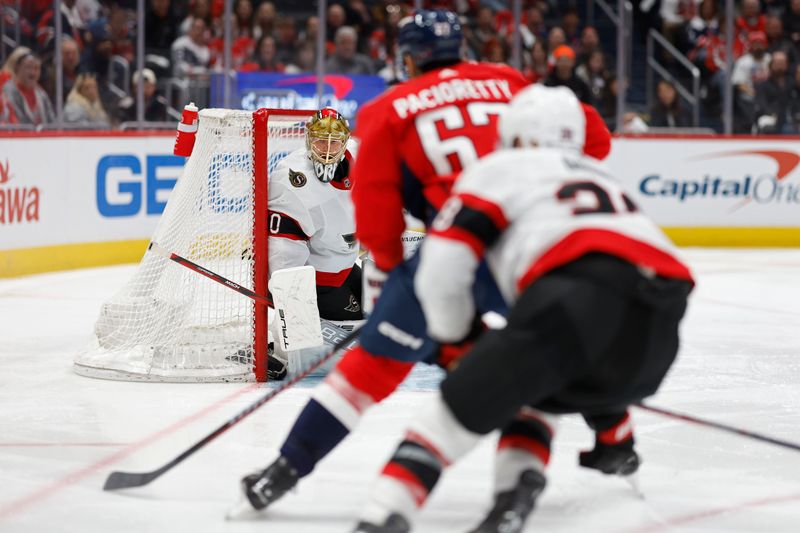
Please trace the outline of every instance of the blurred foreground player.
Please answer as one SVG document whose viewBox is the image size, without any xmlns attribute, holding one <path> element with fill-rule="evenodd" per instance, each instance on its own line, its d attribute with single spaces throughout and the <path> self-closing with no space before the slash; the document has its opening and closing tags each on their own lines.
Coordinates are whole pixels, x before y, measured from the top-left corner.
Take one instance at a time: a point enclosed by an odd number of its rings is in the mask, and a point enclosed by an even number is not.
<svg viewBox="0 0 800 533">
<path fill-rule="evenodd" d="M 456 173 L 495 149 L 497 137 L 496 119 L 511 97 L 528 83 L 520 73 L 504 65 L 464 62 L 460 58 L 462 34 L 456 15 L 446 11 L 422 11 L 401 23 L 398 39 L 399 49 L 412 80 L 394 87 L 362 109 L 358 118 L 359 157 L 355 167 L 353 196 L 359 242 L 372 253 L 377 269 L 365 269 L 365 307 L 384 289 L 360 335 L 361 345 L 346 352 L 303 409 L 280 451 L 280 457 L 270 466 L 243 479 L 244 494 L 255 509 L 262 509 L 279 498 L 348 435 L 367 408 L 389 396 L 405 378 L 416 362 L 448 364 L 467 345 L 441 346 L 427 337 L 424 317 L 413 289 L 413 279 L 419 256 L 403 261 L 404 210 L 428 224 L 448 197 Z M 548 462 L 550 432 L 541 420 L 520 418 L 505 443 L 528 441 L 532 433 L 537 443 L 524 454 L 530 461 Z M 480 269 L 474 289 L 479 310 L 505 312 L 505 305 L 485 265 Z M 587 119 L 594 127 L 592 154 L 603 158 L 609 151 L 611 137 L 594 109 L 586 107 Z"/>
<path fill-rule="evenodd" d="M 579 413 L 596 417 L 619 412 L 656 391 L 677 354 L 679 327 L 693 283 L 689 269 L 675 257 L 673 245 L 651 220 L 645 217 L 601 165 L 581 155 L 586 120 L 576 97 L 568 89 L 533 86 L 518 93 L 499 121 L 502 148 L 473 165 L 456 181 L 452 197 L 438 215 L 423 246 L 414 286 L 426 316 L 429 336 L 442 343 L 457 343 L 469 334 L 477 309 L 471 290 L 479 263 L 486 258 L 505 298 L 512 305 L 505 329 L 486 332 L 443 381 L 441 390 L 409 428 L 405 438 L 385 468 L 355 531 L 363 533 L 409 532 L 412 517 L 435 486 L 443 469 L 467 454 L 487 433 L 506 426 L 526 405 L 547 413 Z M 494 513 L 477 530 L 517 533 L 546 483 L 542 470 L 522 471 L 513 490 L 498 496 Z"/>
</svg>

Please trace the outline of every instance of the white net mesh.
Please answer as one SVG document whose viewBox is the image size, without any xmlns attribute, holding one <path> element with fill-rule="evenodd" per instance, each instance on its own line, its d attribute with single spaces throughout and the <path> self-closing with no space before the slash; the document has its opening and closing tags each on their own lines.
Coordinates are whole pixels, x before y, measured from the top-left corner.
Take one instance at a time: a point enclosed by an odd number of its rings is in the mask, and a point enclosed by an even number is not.
<svg viewBox="0 0 800 533">
<path fill-rule="evenodd" d="M 102 306 L 91 345 L 75 357 L 75 369 L 79 374 L 123 380 L 187 381 L 253 380 L 254 303 L 248 298 L 154 252 L 147 252 L 131 280 L 109 301 Z M 254 190 L 253 151 L 253 116 L 251 112 L 215 109 L 200 112 L 199 129 L 193 152 L 170 198 L 152 239 L 162 247 L 247 288 L 253 289 L 254 252 L 253 248 Z M 304 146 L 304 117 L 271 116 L 267 122 L 269 170 L 291 151 Z"/>
</svg>

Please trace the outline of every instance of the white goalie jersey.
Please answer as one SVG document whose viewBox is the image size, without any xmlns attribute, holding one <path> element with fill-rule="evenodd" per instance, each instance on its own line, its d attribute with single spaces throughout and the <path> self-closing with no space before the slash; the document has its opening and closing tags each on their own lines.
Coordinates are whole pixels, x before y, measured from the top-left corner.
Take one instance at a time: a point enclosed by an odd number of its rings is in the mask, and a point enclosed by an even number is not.
<svg viewBox="0 0 800 533">
<path fill-rule="evenodd" d="M 347 170 L 352 164 L 356 146 L 354 142 L 349 141 L 346 156 L 339 164 L 341 168 L 332 182 L 324 183 L 317 178 L 305 148 L 296 150 L 284 158 L 270 174 L 269 188 L 268 239 L 270 277 L 273 271 L 297 266 L 310 265 L 315 268 L 317 285 L 340 286 L 345 281 L 357 259 L 358 247 L 355 236 L 354 212 L 350 196 L 351 183 Z"/>
<path fill-rule="evenodd" d="M 511 305 L 526 287 L 545 274 L 588 253 L 596 252 L 619 257 L 650 273 L 672 278 L 692 280 L 688 268 L 676 258 L 674 246 L 659 228 L 641 212 L 599 162 L 560 150 L 542 149 L 502 149 L 480 160 L 464 172 L 455 184 L 453 194 L 434 221 L 433 230 L 423 244 L 420 266 L 415 281 L 415 289 L 425 312 L 431 336 L 440 341 L 459 341 L 466 335 L 475 312 L 470 290 L 478 264 L 485 257 L 506 301 Z"/>
</svg>

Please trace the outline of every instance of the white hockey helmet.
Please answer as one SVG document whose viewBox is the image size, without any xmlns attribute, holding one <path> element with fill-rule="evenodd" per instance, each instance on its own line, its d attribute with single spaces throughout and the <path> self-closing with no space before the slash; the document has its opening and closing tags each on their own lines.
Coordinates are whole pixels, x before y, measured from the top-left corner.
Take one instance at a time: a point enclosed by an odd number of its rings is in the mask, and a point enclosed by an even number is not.
<svg viewBox="0 0 800 533">
<path fill-rule="evenodd" d="M 515 95 L 500 117 L 498 127 L 501 144 L 505 147 L 513 147 L 517 138 L 522 147 L 538 146 L 564 149 L 581 152 L 585 142 L 585 115 L 579 101 L 572 91 L 566 87 L 547 87 L 536 84 L 524 88 Z"/>
</svg>

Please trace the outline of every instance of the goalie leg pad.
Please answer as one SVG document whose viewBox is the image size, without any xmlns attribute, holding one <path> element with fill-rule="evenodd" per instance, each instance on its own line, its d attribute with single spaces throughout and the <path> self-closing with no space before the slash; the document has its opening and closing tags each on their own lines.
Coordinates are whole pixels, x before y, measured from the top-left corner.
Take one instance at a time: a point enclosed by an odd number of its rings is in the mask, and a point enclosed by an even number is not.
<svg viewBox="0 0 800 533">
<path fill-rule="evenodd" d="M 275 349 L 276 354 L 286 353 L 303 349 L 322 345 L 322 341 L 316 297 L 314 268 L 310 266 L 303 266 L 284 269 L 273 272 L 269 282 L 269 287 L 275 307 L 275 311 L 272 322 L 274 327 Z"/>
</svg>

